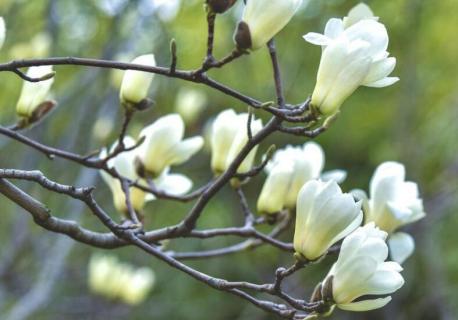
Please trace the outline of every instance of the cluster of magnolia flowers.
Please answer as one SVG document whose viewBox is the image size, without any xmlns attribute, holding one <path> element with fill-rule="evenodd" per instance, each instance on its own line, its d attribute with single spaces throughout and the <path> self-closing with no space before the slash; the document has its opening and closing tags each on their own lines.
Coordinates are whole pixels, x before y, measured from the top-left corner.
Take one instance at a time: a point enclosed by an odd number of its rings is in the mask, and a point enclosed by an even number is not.
<svg viewBox="0 0 458 320">
<path fill-rule="evenodd" d="M 95 255 L 90 258 L 88 269 L 88 284 L 91 291 L 110 300 L 116 300 L 131 305 L 137 305 L 144 301 L 154 286 L 155 282 L 155 273 L 149 268 L 136 268 L 128 264 L 120 262 L 115 256 L 103 255 Z"/>
<path fill-rule="evenodd" d="M 370 182 L 369 195 L 358 189 L 345 194 L 338 184 L 345 179 L 346 173 L 341 170 L 323 172 L 325 158 L 323 150 L 315 143 L 307 143 L 301 147 L 289 146 L 276 152 L 266 167 L 267 178 L 258 197 L 257 206 L 259 214 L 272 216 L 284 210 L 296 213 L 294 244 L 297 259 L 314 262 L 325 256 L 331 248 L 341 242 L 338 259 L 312 297 L 312 301 L 325 301 L 331 309 L 335 306 L 345 310 L 364 311 L 382 307 L 390 301 L 390 295 L 404 284 L 401 265 L 414 251 L 414 241 L 410 235 L 398 231 L 402 227 L 425 216 L 416 183 L 405 181 L 404 165 L 394 162 L 383 163 L 376 170 Z M 309 33 L 303 37 L 306 41 L 322 47 L 322 55 L 311 103 L 312 110 L 326 117 L 337 114 L 343 103 L 359 86 L 382 87 L 395 83 L 399 78 L 389 76 L 396 64 L 396 59 L 389 56 L 387 51 L 389 39 L 386 28 L 365 4 L 360 4 L 351 10 L 346 18 L 329 20 L 323 34 Z M 155 188 L 176 195 L 186 194 L 192 188 L 192 181 L 184 175 L 171 173 L 171 168 L 186 162 L 203 147 L 204 141 L 202 137 L 184 139 L 185 127 L 182 117 L 176 113 L 161 118 L 145 128 L 137 138 L 125 137 L 123 143 L 126 147 L 140 146 L 129 151 L 124 152 L 109 160 L 108 165 L 126 178 L 146 186 L 153 184 Z M 258 50 L 287 25 L 301 4 L 302 0 L 248 0 L 241 20 L 237 26 L 234 38 L 238 50 Z M 228 170 L 248 141 L 249 131 L 255 136 L 263 127 L 262 121 L 253 117 L 250 122 L 248 113 L 239 114 L 229 109 L 218 114 L 211 127 L 211 168 L 216 176 Z M 130 70 L 125 72 L 120 89 L 120 100 L 126 110 L 142 109 L 150 104 L 148 93 L 154 74 Z M 16 110 L 26 123 L 32 123 L 50 103 L 49 93 L 53 78 L 35 83 L 25 82 Z M 127 215 L 126 197 L 119 180 L 104 172 L 102 176 L 112 191 L 115 208 Z M 132 185 L 130 192 L 132 207 L 140 213 L 148 200 L 155 200 L 152 195 Z M 216 13 L 226 12 L 237 1 L 223 0 L 207 0 L 207 5 Z M 237 173 L 247 173 L 253 168 L 257 150 L 256 146 L 237 169 Z M 37 78 L 52 74 L 52 67 L 31 67 L 26 75 Z M 153 54 L 136 57 L 134 64 L 150 66 L 157 65 Z M 4 37 L 4 24 L 0 19 L 0 45 Z M 101 159 L 112 153 L 104 149 Z M 384 297 L 373 298 L 376 294 Z"/>
</svg>

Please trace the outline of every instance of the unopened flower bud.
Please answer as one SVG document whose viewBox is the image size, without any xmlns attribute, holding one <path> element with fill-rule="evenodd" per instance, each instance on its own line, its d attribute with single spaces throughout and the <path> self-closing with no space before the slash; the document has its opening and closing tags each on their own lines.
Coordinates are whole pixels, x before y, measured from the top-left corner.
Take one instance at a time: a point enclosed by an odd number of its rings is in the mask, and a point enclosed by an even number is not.
<svg viewBox="0 0 458 320">
<path fill-rule="evenodd" d="M 249 0 L 245 7 L 242 19 L 239 23 L 234 35 L 234 39 L 239 49 L 246 50 L 256 50 L 260 48 L 264 45 L 286 26 L 298 9 L 303 0 Z"/>
<path fill-rule="evenodd" d="M 148 98 L 148 91 L 152 81 L 154 77 L 154 73 L 142 72 L 144 71 L 127 70 L 124 75 L 121 86 L 120 93 L 120 99 L 123 106 L 129 109 L 137 108 L 137 106 L 142 104 L 144 100 Z M 152 54 L 137 57 L 137 58 L 132 61 L 133 64 L 143 65 L 152 67 L 156 66 L 155 56 Z"/>
<path fill-rule="evenodd" d="M 315 260 L 322 256 L 331 246 L 355 230 L 361 223 L 363 219 L 363 214 L 361 210 L 361 203 L 356 203 L 350 194 L 343 194 L 340 188 L 334 180 L 326 183 L 320 181 L 314 180 L 306 183 L 300 191 L 297 200 L 296 223 L 294 238 L 294 250 L 309 260 Z"/>
<path fill-rule="evenodd" d="M 24 81 L 21 93 L 16 108 L 18 116 L 21 117 L 26 124 L 34 122 L 38 120 L 51 109 L 55 106 L 55 102 L 49 100 L 49 93 L 54 80 L 53 76 L 54 74 L 52 66 L 40 66 L 38 67 L 30 67 L 26 75 L 31 78 L 41 78 L 46 77 L 46 80 L 35 82 Z"/>
</svg>

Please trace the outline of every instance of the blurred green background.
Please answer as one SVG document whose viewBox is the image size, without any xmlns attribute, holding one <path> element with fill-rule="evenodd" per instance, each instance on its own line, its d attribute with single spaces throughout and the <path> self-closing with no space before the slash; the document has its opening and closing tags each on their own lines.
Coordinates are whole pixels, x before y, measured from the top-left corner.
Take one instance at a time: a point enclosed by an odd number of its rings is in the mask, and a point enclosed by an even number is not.
<svg viewBox="0 0 458 320">
<path fill-rule="evenodd" d="M 406 164 L 408 179 L 419 182 L 428 217 L 406 229 L 416 237 L 417 252 L 405 263 L 406 284 L 386 308 L 370 313 L 358 314 L 336 311 L 333 319 L 455 319 L 458 312 L 458 189 L 458 83 L 457 0 L 404 0 L 366 1 L 386 25 L 391 38 L 390 53 L 399 60 L 394 74 L 402 79 L 397 85 L 383 89 L 360 88 L 344 105 L 342 114 L 329 131 L 317 140 L 326 150 L 326 169 L 344 168 L 350 173 L 343 189 L 367 188 L 374 168 L 382 161 L 395 160 Z M 237 298 L 211 289 L 133 248 L 123 248 L 109 253 L 138 267 L 147 266 L 156 270 L 157 282 L 147 301 L 139 306 L 131 307 L 91 294 L 87 284 L 87 265 L 91 254 L 102 252 L 41 229 L 19 208 L 0 196 L 2 211 L 0 231 L 0 319 L 276 319 Z M 178 47 L 179 68 L 195 68 L 202 62 L 206 43 L 206 26 L 202 0 L 137 0 L 0 0 L 0 12 L 7 24 L 7 42 L 0 52 L 0 61 L 43 56 L 81 56 L 128 61 L 137 55 L 154 52 L 159 65 L 169 65 L 169 41 L 175 37 Z M 59 103 L 58 109 L 40 125 L 27 132 L 28 136 L 50 145 L 80 153 L 86 153 L 112 144 L 123 120 L 116 86 L 118 75 L 110 71 L 80 67 L 56 67 L 57 73 L 53 96 Z M 311 31 L 322 32 L 328 18 L 344 16 L 359 1 L 347 0 L 311 0 L 276 38 L 288 101 L 295 104 L 302 101 L 312 92 L 321 50 L 303 41 L 302 35 Z M 59 158 L 53 161 L 19 144 L 0 136 L 0 168 L 40 169 L 50 178 L 65 184 L 97 185 L 96 198 L 116 217 L 109 191 L 95 171 L 84 170 Z M 157 103 L 156 107 L 137 117 L 129 133 L 134 135 L 161 115 L 173 112 L 177 95 L 183 88 L 200 90 L 207 98 L 205 113 L 187 127 L 187 135 L 203 134 L 208 119 L 227 107 L 244 112 L 247 107 L 235 100 L 207 88 L 157 76 L 151 94 Z M 266 245 L 254 251 L 189 264 L 208 274 L 232 280 L 248 280 L 261 283 L 271 282 L 275 268 L 292 264 L 292 257 Z M 213 77 L 262 101 L 272 100 L 274 96 L 271 68 L 267 50 L 259 50 L 224 69 L 210 72 Z M 17 183 L 22 188 L 48 205 L 56 216 L 77 220 L 87 227 L 103 231 L 102 226 L 77 202 L 49 193 L 30 183 Z M 223 227 L 241 223 L 242 215 L 234 193 L 227 187 L 206 209 L 198 227 Z M 15 105 L 22 82 L 15 74 L 0 73 L 0 120 L 3 126 L 15 121 Z M 157 201 L 146 206 L 148 229 L 178 222 L 190 206 Z M 309 296 L 315 283 L 326 274 L 333 258 L 327 258 L 325 262 L 298 273 L 288 281 L 286 288 L 299 297 Z M 232 33 L 241 11 L 238 6 L 217 20 L 216 55 L 221 57 L 233 48 Z M 188 174 L 199 187 L 211 177 L 208 153 L 202 152 L 178 171 Z M 169 248 L 180 251 L 210 249 L 236 243 L 238 239 L 224 238 L 207 241 L 172 241 Z M 302 144 L 305 140 L 278 134 L 260 147 L 263 152 L 271 145 Z M 260 175 L 247 186 L 250 203 L 254 207 L 264 176 Z M 292 237 L 291 230 L 282 239 L 288 242 Z"/>
</svg>

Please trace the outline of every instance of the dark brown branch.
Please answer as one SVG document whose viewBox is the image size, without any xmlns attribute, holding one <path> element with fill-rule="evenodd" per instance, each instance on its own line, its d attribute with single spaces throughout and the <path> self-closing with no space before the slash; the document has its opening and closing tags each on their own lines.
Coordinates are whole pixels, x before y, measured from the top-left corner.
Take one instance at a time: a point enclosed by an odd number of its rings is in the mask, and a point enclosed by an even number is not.
<svg viewBox="0 0 458 320">
<path fill-rule="evenodd" d="M 16 74 L 21 78 L 26 81 L 35 83 L 48 80 L 54 77 L 55 76 L 55 72 L 52 72 L 48 74 L 42 76 L 38 78 L 33 78 L 28 76 L 20 70 L 18 69 L 12 69 L 14 70 L 10 70 L 10 71 L 15 73 Z"/>
<path fill-rule="evenodd" d="M 60 65 L 72 65 L 101 68 L 125 70 L 133 70 L 153 73 L 165 76 L 203 84 L 215 89 L 225 94 L 233 97 L 245 103 L 254 107 L 259 107 L 262 103 L 254 99 L 240 93 L 206 76 L 198 75 L 191 71 L 176 70 L 175 72 L 171 73 L 170 68 L 158 67 L 119 62 L 114 61 L 85 58 L 67 57 L 56 57 L 54 58 L 36 59 L 11 61 L 11 62 L 0 64 L 0 72 L 3 71 L 15 72 L 14 70 L 25 67 L 51 65 L 57 66 Z"/>
<path fill-rule="evenodd" d="M 276 51 L 275 42 L 273 39 L 268 42 L 268 47 L 271 58 L 273 69 L 276 92 L 278 106 L 283 109 L 285 105 L 285 99 L 283 93 L 283 88 L 280 68 Z"/>
</svg>

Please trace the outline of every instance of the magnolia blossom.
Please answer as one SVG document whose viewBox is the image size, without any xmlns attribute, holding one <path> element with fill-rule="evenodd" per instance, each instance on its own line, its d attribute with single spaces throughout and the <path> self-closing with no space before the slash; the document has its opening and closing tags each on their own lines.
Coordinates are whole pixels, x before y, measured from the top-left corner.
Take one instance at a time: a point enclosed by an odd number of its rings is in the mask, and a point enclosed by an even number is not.
<svg viewBox="0 0 458 320">
<path fill-rule="evenodd" d="M 396 232 L 396 230 L 403 226 L 417 221 L 421 219 L 425 216 L 422 199 L 420 198 L 417 184 L 413 182 L 405 182 L 405 168 L 402 164 L 394 162 L 385 162 L 377 168 L 370 182 L 370 200 L 364 191 L 360 190 L 354 190 L 353 193 L 357 198 L 364 201 L 364 210 L 366 223 L 373 222 L 379 227 L 390 234 L 388 241 L 391 258 L 395 261 L 402 263 L 413 253 L 415 246 L 413 238 L 408 234 Z"/>
<path fill-rule="evenodd" d="M 308 260 L 315 260 L 324 254 L 334 244 L 346 236 L 362 224 L 363 214 L 361 210 L 361 202 L 356 203 L 350 194 L 343 194 L 338 184 L 334 181 L 324 182 L 314 180 L 306 183 L 300 191 L 297 199 L 296 224 L 294 238 L 294 247 L 296 252 L 300 254 Z"/>
<path fill-rule="evenodd" d="M 294 15 L 302 3 L 302 0 L 249 0 L 244 10 L 241 22 L 239 22 L 234 38 L 237 45 L 240 49 L 247 49 L 256 50 L 262 47 L 287 25 Z"/>
<path fill-rule="evenodd" d="M 0 49 L 1 49 L 4 43 L 6 35 L 6 30 L 5 23 L 3 17 L 0 16 Z"/>
<path fill-rule="evenodd" d="M 392 233 L 400 227 L 417 221 L 425 216 L 422 199 L 420 198 L 417 184 L 413 182 L 405 182 L 405 168 L 402 164 L 394 162 L 385 162 L 377 168 L 370 182 L 370 198 L 367 202 L 366 222 L 373 222 L 385 232 Z"/>
<path fill-rule="evenodd" d="M 248 118 L 248 114 L 244 113 L 240 114 L 236 114 L 232 109 L 228 109 L 219 114 L 214 121 L 212 127 L 211 144 L 212 152 L 211 167 L 216 174 L 220 174 L 228 169 L 230 165 L 239 154 L 248 141 L 247 124 Z M 240 165 L 237 171 L 239 173 L 243 173 L 249 171 L 252 167 L 256 155 L 257 147 L 256 145 Z M 251 131 L 254 136 L 263 128 L 262 121 L 253 119 L 251 123 Z"/>
<path fill-rule="evenodd" d="M 148 95 L 148 91 L 154 76 L 154 74 L 140 71 L 131 70 L 127 70 L 124 74 L 121 86 L 120 93 L 120 100 L 124 106 L 130 108 L 138 106 L 147 99 Z M 156 67 L 155 55 L 151 54 L 136 57 L 132 62 L 134 64 Z"/>
<path fill-rule="evenodd" d="M 394 84 L 400 78 L 387 76 L 395 69 L 396 59 L 390 56 L 387 51 L 389 40 L 386 27 L 373 16 L 368 6 L 360 6 L 351 11 L 347 19 L 330 19 L 326 26 L 324 34 L 310 33 L 304 36 L 305 40 L 313 44 L 323 46 L 323 51 L 317 77 L 317 82 L 312 97 L 312 105 L 324 115 L 331 115 L 337 113 L 344 101 L 360 86 L 377 87 L 384 87 Z"/>
<path fill-rule="evenodd" d="M 404 280 L 400 273 L 403 269 L 397 262 L 385 262 L 388 256 L 388 248 L 385 242 L 387 233 L 376 228 L 373 223 L 361 227 L 344 239 L 338 259 L 328 274 L 328 278 L 332 279 L 332 299 L 337 306 L 341 309 L 351 311 L 367 311 L 383 307 L 391 301 L 391 296 L 385 296 L 398 290 L 404 284 Z M 375 295 L 383 295 L 383 298 L 371 298 Z M 368 295 L 367 299 L 363 298 Z"/>
<path fill-rule="evenodd" d="M 144 137 L 146 139 L 138 149 L 138 156 L 141 163 L 146 172 L 154 177 L 158 177 L 171 166 L 181 164 L 187 161 L 203 147 L 203 138 L 199 136 L 183 140 L 185 125 L 180 115 L 176 114 L 170 114 L 159 119 L 155 122 L 141 131 L 140 138 Z"/>
<path fill-rule="evenodd" d="M 127 304 L 133 305 L 137 305 L 144 301 L 154 285 L 155 281 L 155 274 L 150 268 L 141 268 L 137 269 L 127 264 L 119 262 L 117 258 L 113 256 L 96 255 L 91 257 L 89 264 L 89 270 L 88 283 L 91 291 L 112 300 L 118 299 Z"/>
<path fill-rule="evenodd" d="M 121 153 L 114 158 L 110 159 L 107 164 L 109 168 L 114 168 L 122 176 L 132 181 L 138 181 L 146 186 L 146 182 L 137 175 L 135 164 L 137 154 L 137 150 L 133 150 Z M 166 191 L 170 194 L 177 195 L 181 195 L 187 193 L 192 187 L 192 181 L 184 175 L 176 174 L 169 174 L 167 169 L 161 176 L 154 180 L 155 185 L 157 189 Z M 114 205 L 118 211 L 126 215 L 128 212 L 125 194 L 121 185 L 120 181 L 104 171 L 101 171 L 101 176 L 110 188 L 112 192 Z M 130 195 L 130 199 L 133 209 L 139 212 L 143 209 L 145 203 L 155 199 L 154 195 L 148 194 L 138 188 L 132 187 L 129 189 Z M 128 148 L 134 146 L 136 142 L 133 138 L 128 136 L 124 138 L 124 145 Z M 100 158 L 106 157 L 108 151 L 103 150 Z M 111 147 L 111 151 L 115 150 L 117 143 Z"/>
<path fill-rule="evenodd" d="M 193 89 L 185 88 L 187 89 L 181 89 L 177 95 L 175 103 L 175 111 L 182 116 L 183 119 L 186 124 L 193 124 L 199 117 L 204 110 L 207 104 L 207 96 L 201 91 Z"/>
<path fill-rule="evenodd" d="M 17 114 L 24 119 L 30 119 L 36 116 L 36 112 L 43 112 L 46 110 L 40 110 L 49 100 L 49 93 L 54 80 L 53 76 L 45 81 L 34 82 L 24 81 L 22 89 L 16 108 Z M 30 67 L 27 72 L 27 76 L 34 78 L 39 78 L 53 74 L 53 70 L 52 66 L 39 66 L 37 67 Z"/>
<path fill-rule="evenodd" d="M 321 175 L 324 166 L 325 158 L 324 152 L 320 145 L 313 142 L 309 142 L 300 147 L 288 146 L 284 149 L 277 151 L 266 167 L 266 170 L 269 176 L 265 183 L 258 201 L 258 211 L 265 213 L 274 213 L 273 209 L 282 208 L 294 209 L 296 205 L 297 196 L 299 191 L 306 182 L 311 180 L 320 178 L 320 174 L 322 180 L 334 180 L 340 183 L 345 179 L 346 175 L 345 171 L 339 170 L 330 171 Z M 282 169 L 276 170 L 278 166 L 282 168 L 288 168 L 288 170 Z M 271 178 L 272 174 L 276 176 Z"/>
</svg>

